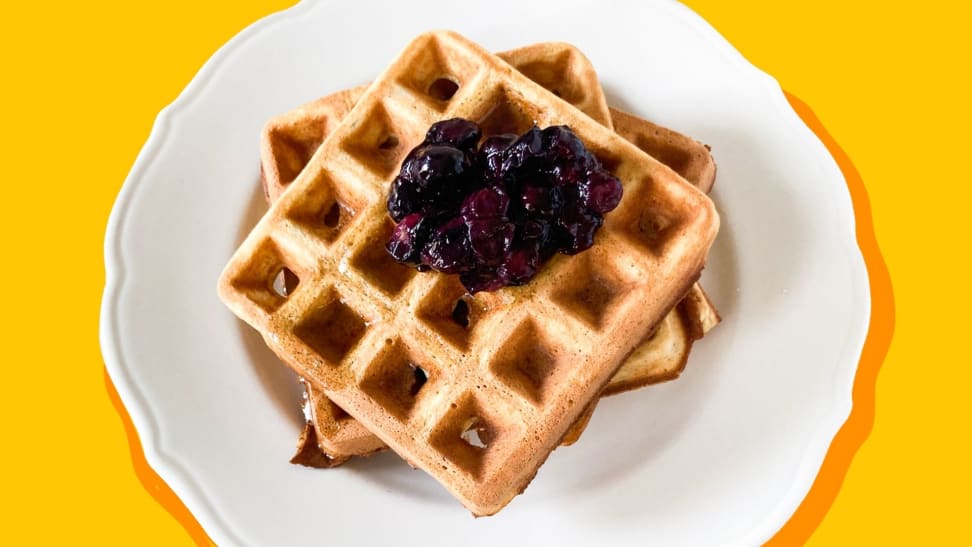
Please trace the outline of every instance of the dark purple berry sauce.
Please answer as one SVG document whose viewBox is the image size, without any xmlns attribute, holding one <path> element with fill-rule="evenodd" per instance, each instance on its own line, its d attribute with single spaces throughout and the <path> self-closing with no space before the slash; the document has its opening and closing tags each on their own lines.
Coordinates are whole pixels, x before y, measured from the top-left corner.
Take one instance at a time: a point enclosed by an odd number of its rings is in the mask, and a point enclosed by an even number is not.
<svg viewBox="0 0 972 547">
<path fill-rule="evenodd" d="M 419 269 L 459 275 L 463 286 L 471 293 L 527 283 L 554 253 L 575 254 L 590 248 L 604 215 L 617 207 L 623 194 L 620 181 L 605 169 L 568 126 L 534 127 L 522 135 L 506 134 L 484 137 L 478 124 L 459 118 L 437 122 L 428 131 L 424 141 L 407 155 L 388 195 L 387 208 L 396 226 L 385 248 L 396 261 Z"/>
</svg>

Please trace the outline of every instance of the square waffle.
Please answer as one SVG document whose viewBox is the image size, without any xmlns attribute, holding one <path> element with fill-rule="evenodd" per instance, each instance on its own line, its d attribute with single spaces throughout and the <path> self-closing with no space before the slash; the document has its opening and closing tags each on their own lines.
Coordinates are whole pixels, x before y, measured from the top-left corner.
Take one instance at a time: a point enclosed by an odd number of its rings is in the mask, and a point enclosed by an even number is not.
<svg viewBox="0 0 972 547">
<path fill-rule="evenodd" d="M 580 50 L 569 44 L 547 41 L 496 54 L 515 68 L 604 125 L 613 126 L 618 133 L 667 165 L 707 193 L 715 180 L 715 164 L 707 147 L 687 136 L 624 112 L 608 107 L 593 66 Z M 336 92 L 275 117 L 267 123 L 261 137 L 261 167 L 265 195 L 271 204 L 296 177 L 329 133 L 352 108 L 368 86 L 360 86 L 352 89 Z M 720 321 L 716 311 L 697 285 L 656 330 L 627 360 L 605 389 L 607 395 L 676 378 L 685 366 L 692 343 Z M 317 390 L 305 383 L 304 410 L 308 420 L 298 442 L 298 450 L 291 462 L 316 467 L 333 467 L 356 455 L 368 455 L 385 448 L 384 444 Z M 593 404 L 574 426 L 561 444 L 570 444 L 578 439 L 594 409 Z"/>
<path fill-rule="evenodd" d="M 219 284 L 221 298 L 239 316 L 259 331 L 277 355 L 410 463 L 434 476 L 476 515 L 494 514 L 525 488 L 549 454 L 630 353 L 696 280 L 718 229 L 718 216 L 710 200 L 664 165 L 470 41 L 452 32 L 431 32 L 417 37 L 367 91 L 312 157 L 309 164 L 247 237 L 224 271 Z M 547 263 L 530 284 L 476 296 L 475 324 L 459 335 L 451 334 L 440 319 L 453 277 L 421 274 L 390 263 L 382 247 L 392 227 L 384 208 L 384 196 L 403 156 L 435 121 L 455 117 L 477 120 L 490 132 L 521 131 L 532 125 L 568 124 L 594 154 L 622 181 L 626 198 L 607 216 L 593 248 L 573 257 L 557 256 Z M 272 291 L 271 281 L 283 267 L 297 277 L 297 286 L 286 298 Z M 437 84 L 446 78 L 453 83 L 451 93 L 438 93 Z M 420 367 L 428 381 L 408 381 Z"/>
</svg>

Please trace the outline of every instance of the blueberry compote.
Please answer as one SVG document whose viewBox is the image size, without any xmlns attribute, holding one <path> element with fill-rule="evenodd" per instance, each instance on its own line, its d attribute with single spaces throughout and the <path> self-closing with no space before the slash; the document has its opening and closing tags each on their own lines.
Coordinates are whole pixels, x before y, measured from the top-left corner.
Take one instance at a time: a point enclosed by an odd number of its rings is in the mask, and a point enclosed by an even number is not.
<svg viewBox="0 0 972 547">
<path fill-rule="evenodd" d="M 591 247 L 604 214 L 616 208 L 622 196 L 621 182 L 606 169 L 567 126 L 534 127 L 522 135 L 504 134 L 483 138 L 478 124 L 457 117 L 436 123 L 428 131 L 424 141 L 407 155 L 388 195 L 387 208 L 396 225 L 386 248 L 395 260 L 419 268 L 457 275 L 469 293 L 494 290 L 509 285 L 522 285 L 530 280 L 546 260 L 556 253 L 575 254 Z"/>
</svg>

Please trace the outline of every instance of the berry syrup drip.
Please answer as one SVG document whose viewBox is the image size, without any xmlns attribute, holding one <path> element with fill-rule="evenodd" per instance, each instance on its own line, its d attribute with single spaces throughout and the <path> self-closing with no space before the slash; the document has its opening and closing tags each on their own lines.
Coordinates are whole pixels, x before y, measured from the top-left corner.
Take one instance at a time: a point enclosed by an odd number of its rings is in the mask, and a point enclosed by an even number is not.
<svg viewBox="0 0 972 547">
<path fill-rule="evenodd" d="M 603 222 L 603 215 L 616 208 L 622 196 L 621 182 L 606 169 L 567 126 L 534 127 L 522 135 L 500 134 L 483 139 L 478 124 L 459 118 L 437 122 L 428 131 L 424 141 L 405 157 L 399 175 L 394 179 L 387 201 L 388 213 L 397 224 L 385 248 L 396 261 L 416 267 L 420 271 L 432 270 L 457 275 L 470 294 L 528 283 L 545 261 L 558 252 L 571 256 L 592 247 L 595 233 Z"/>
</svg>

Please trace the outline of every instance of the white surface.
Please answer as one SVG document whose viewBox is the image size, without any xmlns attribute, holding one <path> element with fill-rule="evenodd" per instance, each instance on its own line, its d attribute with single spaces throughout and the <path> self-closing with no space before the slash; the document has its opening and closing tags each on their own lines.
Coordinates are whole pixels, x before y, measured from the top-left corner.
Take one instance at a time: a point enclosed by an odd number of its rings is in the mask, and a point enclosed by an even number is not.
<svg viewBox="0 0 972 547">
<path fill-rule="evenodd" d="M 148 462 L 173 488 L 219 544 L 287 545 L 336 544 L 453 545 L 538 544 L 758 544 L 779 529 L 806 495 L 832 438 L 850 411 L 852 383 L 871 308 L 866 273 L 855 239 L 852 207 L 843 177 L 824 147 L 791 110 L 775 81 L 751 66 L 702 19 L 673 2 L 561 2 L 403 2 L 384 4 L 360 1 L 305 3 L 252 25 L 214 55 L 174 104 L 162 111 L 114 207 L 106 236 L 107 285 L 103 302 L 101 336 L 106 365 L 140 435 Z M 720 168 L 713 197 L 724 218 L 703 282 L 725 322 L 698 345 L 681 380 L 604 400 L 579 444 L 555 452 L 525 493 L 496 517 L 475 520 L 436 483 L 388 453 L 323 472 L 287 464 L 302 420 L 294 377 L 274 360 L 259 338 L 218 302 L 214 285 L 222 267 L 264 207 L 258 188 L 258 133 L 265 119 L 326 93 L 368 81 L 416 34 L 432 28 L 453 28 L 495 51 L 546 40 L 564 40 L 579 46 L 592 59 L 612 103 L 709 142 Z"/>
</svg>

